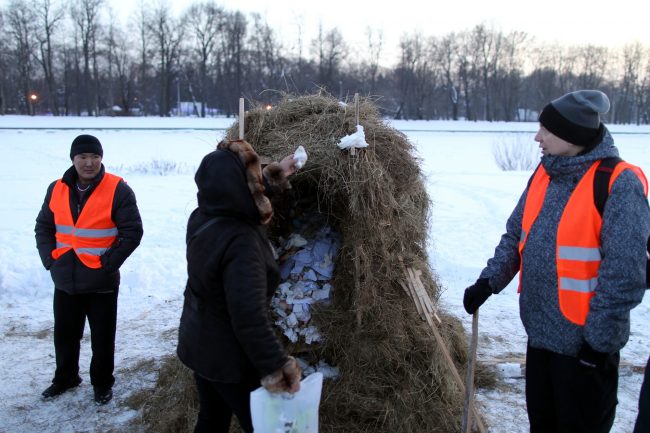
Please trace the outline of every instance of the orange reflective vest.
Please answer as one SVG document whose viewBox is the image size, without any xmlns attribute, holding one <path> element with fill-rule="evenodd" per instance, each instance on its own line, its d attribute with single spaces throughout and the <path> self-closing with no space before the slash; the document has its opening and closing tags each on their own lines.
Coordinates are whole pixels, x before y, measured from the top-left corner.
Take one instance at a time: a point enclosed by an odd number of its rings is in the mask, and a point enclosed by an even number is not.
<svg viewBox="0 0 650 433">
<path fill-rule="evenodd" d="M 56 248 L 51 253 L 53 258 L 57 259 L 72 248 L 80 260 L 85 266 L 95 269 L 101 268 L 100 256 L 113 245 L 117 237 L 118 231 L 111 215 L 113 200 L 118 183 L 123 179 L 119 177 L 105 172 L 102 179 L 88 199 L 75 224 L 70 207 L 70 189 L 62 180 L 58 180 L 53 189 L 49 207 L 53 213 L 56 230 Z"/>
<path fill-rule="evenodd" d="M 565 318 L 578 325 L 584 325 L 589 311 L 589 303 L 595 292 L 598 282 L 598 274 L 601 261 L 601 248 L 600 235 L 602 219 L 594 203 L 594 177 L 601 161 L 596 161 L 588 170 L 577 185 L 564 208 L 557 230 L 556 253 L 556 263 L 558 282 L 559 307 Z M 518 292 L 521 291 L 522 272 L 524 266 L 522 254 L 529 233 L 543 205 L 550 178 L 541 164 L 533 177 L 529 187 L 523 214 L 521 235 L 519 244 L 520 266 L 520 280 Z M 610 178 L 609 190 L 620 173 L 625 169 L 630 169 L 638 176 L 644 187 L 645 194 L 648 195 L 648 181 L 640 168 L 622 161 L 614 169 Z"/>
</svg>

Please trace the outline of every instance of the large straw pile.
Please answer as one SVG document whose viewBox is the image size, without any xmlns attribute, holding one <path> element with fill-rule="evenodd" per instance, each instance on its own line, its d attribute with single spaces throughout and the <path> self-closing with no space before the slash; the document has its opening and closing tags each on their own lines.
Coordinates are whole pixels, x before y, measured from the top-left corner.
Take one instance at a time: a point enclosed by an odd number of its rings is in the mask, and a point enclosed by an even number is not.
<svg viewBox="0 0 650 433">
<path fill-rule="evenodd" d="M 422 282 L 434 302 L 440 295 L 426 257 L 427 226 L 429 202 L 418 160 L 411 145 L 403 134 L 385 124 L 372 101 L 361 99 L 356 110 L 352 101 L 345 105 L 326 95 L 287 97 L 270 110 L 260 107 L 249 111 L 245 118 L 245 137 L 261 155 L 278 160 L 303 145 L 310 156 L 306 166 L 292 177 L 293 193 L 300 209 L 292 209 L 293 213 L 318 208 L 342 236 L 342 247 L 336 260 L 332 305 L 315 312 L 313 319 L 325 339 L 311 350 L 310 357 L 322 359 L 341 370 L 338 379 L 325 381 L 321 405 L 321 432 L 457 432 L 460 428 L 463 399 L 428 325 L 418 315 L 412 299 L 405 293 L 400 284 L 406 277 L 403 269 L 411 267 L 423 271 Z M 439 329 L 446 341 L 448 348 L 461 370 L 466 358 L 466 346 L 462 329 L 457 320 L 441 315 L 443 322 Z M 356 131 L 357 117 L 365 132 L 369 148 L 356 150 L 355 156 L 336 147 L 341 138 Z M 271 229 L 271 235 L 285 235 L 286 225 L 276 223 Z M 278 205 L 276 221 L 286 221 L 288 217 Z M 229 138 L 237 138 L 238 128 L 236 123 L 228 133 Z"/>
</svg>

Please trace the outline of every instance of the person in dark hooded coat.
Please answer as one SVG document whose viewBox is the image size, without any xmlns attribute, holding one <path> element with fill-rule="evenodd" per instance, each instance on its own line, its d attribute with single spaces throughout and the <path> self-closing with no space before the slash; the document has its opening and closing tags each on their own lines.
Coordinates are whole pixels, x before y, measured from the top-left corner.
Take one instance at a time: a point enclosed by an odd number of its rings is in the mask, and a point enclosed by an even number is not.
<svg viewBox="0 0 650 433">
<path fill-rule="evenodd" d="M 301 372 L 294 358 L 287 356 L 273 329 L 269 316 L 270 300 L 279 282 L 279 273 L 272 248 L 263 230 L 263 225 L 270 221 L 274 210 L 264 191 L 278 191 L 289 187 L 286 177 L 296 170 L 291 155 L 281 162 L 267 165 L 262 173 L 258 156 L 247 141 L 221 141 L 217 150 L 204 157 L 196 173 L 198 207 L 190 216 L 187 228 L 187 255 L 188 277 L 180 325 L 177 352 L 180 360 L 193 371 L 199 396 L 200 408 L 195 432 L 228 432 L 233 412 L 245 432 L 253 432 L 249 403 L 249 393 L 261 385 L 270 391 L 296 392 L 299 388 Z"/>
</svg>

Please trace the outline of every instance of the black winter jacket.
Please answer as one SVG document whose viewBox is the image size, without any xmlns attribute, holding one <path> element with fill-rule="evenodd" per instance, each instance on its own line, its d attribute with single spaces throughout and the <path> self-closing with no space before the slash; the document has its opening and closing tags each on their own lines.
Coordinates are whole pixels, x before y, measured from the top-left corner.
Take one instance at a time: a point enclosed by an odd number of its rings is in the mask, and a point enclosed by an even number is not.
<svg viewBox="0 0 650 433">
<path fill-rule="evenodd" d="M 259 197 L 252 197 L 264 190 L 250 186 L 251 177 L 238 155 L 230 151 L 218 150 L 206 155 L 197 171 L 195 178 L 198 188 L 198 207 L 190 216 L 187 229 L 188 244 L 187 249 L 188 277 L 180 326 L 177 353 L 182 362 L 201 376 L 209 380 L 227 383 L 235 383 L 247 380 L 252 376 L 263 377 L 282 367 L 287 357 L 273 329 L 269 316 L 269 302 L 279 282 L 279 274 L 272 250 L 260 223 Z M 216 218 L 215 222 L 194 236 L 205 223 Z"/>
<path fill-rule="evenodd" d="M 111 214 L 118 231 L 117 239 L 114 245 L 101 256 L 102 267 L 98 269 L 89 268 L 82 263 L 72 249 L 54 261 L 51 254 L 56 247 L 54 216 L 49 205 L 56 180 L 49 185 L 41 210 L 36 219 L 35 233 L 37 247 L 44 267 L 49 270 L 56 289 L 62 290 L 69 294 L 75 294 L 114 291 L 119 287 L 120 279 L 119 268 L 138 246 L 143 235 L 143 227 L 135 196 L 131 188 L 123 181 L 119 182 L 115 192 Z M 80 213 L 91 194 L 104 175 L 105 169 L 102 164 L 101 171 L 90 185 L 90 189 L 86 192 L 81 203 L 75 190 L 75 184 L 78 177 L 74 165 L 64 173 L 62 180 L 70 189 L 70 207 L 73 219 L 76 222 Z"/>
</svg>

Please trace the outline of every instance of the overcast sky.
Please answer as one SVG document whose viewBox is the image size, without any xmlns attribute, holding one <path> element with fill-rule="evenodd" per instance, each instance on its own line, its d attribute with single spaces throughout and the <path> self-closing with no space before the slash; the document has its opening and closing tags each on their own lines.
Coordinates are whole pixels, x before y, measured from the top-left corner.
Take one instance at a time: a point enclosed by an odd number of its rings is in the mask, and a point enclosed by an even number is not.
<svg viewBox="0 0 650 433">
<path fill-rule="evenodd" d="M 618 46 L 637 41 L 650 47 L 650 28 L 647 23 L 648 11 L 647 0 L 538 0 L 398 0 L 394 1 L 372 0 L 217 0 L 214 2 L 231 11 L 238 10 L 246 13 L 258 12 L 268 21 L 288 48 L 297 41 L 300 27 L 305 42 L 314 39 L 320 23 L 326 31 L 337 26 L 353 50 L 351 54 L 367 49 L 366 31 L 369 26 L 374 31 L 383 30 L 385 50 L 396 50 L 401 36 L 406 33 L 418 31 L 425 35 L 443 35 L 453 31 L 469 30 L 480 22 L 503 31 L 521 30 L 534 37 L 537 41 L 564 44 L 591 44 L 611 46 Z M 114 9 L 124 23 L 128 22 L 129 15 L 135 11 L 141 0 L 106 0 Z M 180 13 L 195 0 L 144 0 L 152 5 L 159 1 L 167 1 L 176 13 Z M 0 4 L 6 6 L 10 0 L 0 0 Z"/>
<path fill-rule="evenodd" d="M 239 10 L 243 12 L 260 12 L 288 45 L 297 41 L 298 27 L 302 27 L 303 39 L 308 40 L 314 37 L 320 23 L 325 30 L 338 27 L 350 45 L 358 50 L 364 50 L 367 45 L 366 31 L 369 26 L 375 31 L 383 30 L 385 49 L 396 50 L 400 37 L 406 33 L 419 31 L 426 35 L 442 35 L 450 32 L 467 30 L 480 23 L 508 32 L 514 30 L 524 31 L 539 41 L 564 44 L 591 44 L 613 46 L 621 46 L 627 43 L 638 41 L 650 46 L 650 29 L 647 23 L 647 6 L 642 7 L 646 0 L 585 1 L 581 0 L 491 0 L 399 0 L 390 2 L 379 0 L 221 0 L 215 2 L 229 10 Z M 120 4 L 119 8 L 125 16 L 137 2 L 130 0 L 108 0 L 110 4 Z M 175 0 L 168 3 L 178 12 L 182 11 L 188 2 Z"/>
</svg>

